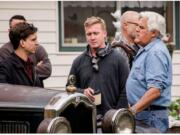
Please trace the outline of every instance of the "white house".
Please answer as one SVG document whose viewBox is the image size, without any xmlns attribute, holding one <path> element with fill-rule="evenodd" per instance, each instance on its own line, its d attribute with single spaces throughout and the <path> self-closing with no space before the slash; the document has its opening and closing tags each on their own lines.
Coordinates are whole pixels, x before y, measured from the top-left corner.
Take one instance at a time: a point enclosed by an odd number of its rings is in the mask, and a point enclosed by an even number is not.
<svg viewBox="0 0 180 135">
<path fill-rule="evenodd" d="M 44 46 L 48 53 L 53 66 L 52 69 L 52 76 L 44 81 L 46 88 L 59 89 L 64 89 L 67 80 L 67 76 L 69 72 L 72 62 L 75 57 L 82 52 L 82 48 L 86 44 L 83 44 L 84 40 L 84 35 L 83 31 L 79 31 L 75 28 L 81 29 L 83 27 L 83 23 L 79 22 L 79 20 L 83 21 L 82 17 L 88 15 L 89 13 L 98 15 L 108 20 L 108 26 L 110 30 L 110 37 L 115 33 L 115 28 L 113 28 L 112 21 L 109 21 L 110 19 L 113 20 L 110 13 L 120 9 L 123 7 L 122 10 L 123 11 L 129 3 L 124 2 L 123 4 L 119 1 L 111 1 L 107 3 L 93 1 L 87 2 L 88 1 L 81 2 L 80 9 L 78 3 L 74 1 L 72 2 L 50 1 L 0 1 L 0 46 L 9 40 L 8 37 L 8 21 L 13 15 L 18 14 L 24 15 L 28 21 L 33 23 L 39 29 L 38 38 L 40 44 Z M 173 76 L 172 97 L 180 97 L 180 50 L 175 50 L 173 57 Z M 150 6 L 150 4 L 143 2 L 134 2 L 134 6 L 132 3 L 131 8 L 136 8 L 136 4 L 141 8 L 146 7 L 152 9 L 160 9 L 165 6 L 164 2 L 158 2 Z M 173 31 L 174 37 L 174 43 L 180 31 L 180 29 L 176 30 L 174 24 L 170 30 L 170 32 Z M 177 11 L 173 10 L 173 18 L 174 22 L 176 22 L 175 17 Z M 91 6 L 98 7 L 98 8 L 92 10 Z M 174 7 L 173 2 L 171 2 L 173 8 Z M 82 25 L 76 25 L 80 23 Z M 82 16 L 79 15 L 81 12 Z M 83 12 L 85 10 L 88 12 Z M 77 46 L 73 44 L 78 44 Z"/>
</svg>

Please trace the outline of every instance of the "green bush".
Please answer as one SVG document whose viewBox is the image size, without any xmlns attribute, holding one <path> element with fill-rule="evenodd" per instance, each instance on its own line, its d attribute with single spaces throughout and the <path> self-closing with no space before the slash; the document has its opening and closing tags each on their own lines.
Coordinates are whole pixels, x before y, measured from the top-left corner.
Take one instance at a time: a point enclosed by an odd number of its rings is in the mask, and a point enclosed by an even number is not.
<svg viewBox="0 0 180 135">
<path fill-rule="evenodd" d="M 176 99 L 178 100 L 173 101 L 171 104 L 169 108 L 170 112 L 169 115 L 173 117 L 177 120 L 180 120 L 180 99 Z"/>
</svg>

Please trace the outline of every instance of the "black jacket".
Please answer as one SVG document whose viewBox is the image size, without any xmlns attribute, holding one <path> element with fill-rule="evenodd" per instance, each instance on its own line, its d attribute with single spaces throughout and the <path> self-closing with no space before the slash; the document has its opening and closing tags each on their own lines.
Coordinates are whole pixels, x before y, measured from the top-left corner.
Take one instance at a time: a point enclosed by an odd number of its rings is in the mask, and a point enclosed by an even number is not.
<svg viewBox="0 0 180 135">
<path fill-rule="evenodd" d="M 33 86 L 42 87 L 42 84 L 39 79 L 36 73 L 34 67 L 33 70 L 33 77 L 34 78 L 30 79 L 24 68 L 24 66 L 21 59 L 14 53 L 12 53 L 9 57 L 4 60 L 0 62 L 0 83 L 7 83 L 11 84 L 22 85 Z"/>
<path fill-rule="evenodd" d="M 95 71 L 93 68 L 92 57 L 88 54 L 89 50 L 88 49 L 82 54 L 75 59 L 71 68 L 70 75 L 75 75 L 77 81 L 76 85 L 78 89 L 79 92 L 83 92 L 86 88 L 90 87 L 101 92 L 102 98 L 101 105 L 97 107 L 98 114 L 102 114 L 103 115 L 110 109 L 116 109 L 123 108 L 128 106 L 125 87 L 126 82 L 129 72 L 128 64 L 124 57 L 116 50 L 112 49 L 110 45 L 108 45 L 108 48 L 104 51 L 101 50 L 101 54 L 100 54 L 98 63 L 99 71 Z"/>
<path fill-rule="evenodd" d="M 30 55 L 30 59 L 31 59 L 35 66 L 36 72 L 38 76 L 41 79 L 39 80 L 43 80 L 49 77 L 50 77 L 52 70 L 51 62 L 50 61 L 48 57 L 48 55 L 46 51 L 43 46 L 39 45 L 36 50 L 35 54 Z M 2 61 L 6 58 L 10 56 L 14 51 L 13 46 L 11 42 L 7 42 L 7 43 L 3 45 L 0 49 L 0 61 Z M 41 62 L 39 61 L 43 61 L 43 63 L 39 66 L 37 66 L 37 63 Z"/>
<path fill-rule="evenodd" d="M 128 45 L 123 43 L 123 41 L 119 41 L 121 42 L 116 42 L 112 43 L 112 47 L 118 49 L 116 50 L 120 50 L 119 51 L 122 55 L 126 57 L 126 59 L 129 63 L 129 67 L 131 68 L 132 66 L 133 60 L 137 53 L 140 48 L 139 46 L 135 44 L 133 45 Z"/>
</svg>

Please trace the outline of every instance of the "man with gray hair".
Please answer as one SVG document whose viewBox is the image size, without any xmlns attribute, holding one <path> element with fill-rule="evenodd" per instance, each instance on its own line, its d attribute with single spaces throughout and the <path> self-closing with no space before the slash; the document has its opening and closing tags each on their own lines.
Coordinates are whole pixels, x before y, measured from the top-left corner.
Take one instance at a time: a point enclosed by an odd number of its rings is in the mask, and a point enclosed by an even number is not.
<svg viewBox="0 0 180 135">
<path fill-rule="evenodd" d="M 116 41 L 112 43 L 112 47 L 117 47 L 120 52 L 124 55 L 129 63 L 130 68 L 131 68 L 133 59 L 134 57 L 137 53 L 139 49 L 139 46 L 134 43 L 135 36 L 136 34 L 136 28 L 138 25 L 139 13 L 135 11 L 127 11 L 123 13 L 120 19 L 120 29 L 121 33 L 119 39 L 119 41 Z"/>
<path fill-rule="evenodd" d="M 167 131 L 169 123 L 168 122 L 168 106 L 170 105 L 171 97 L 172 73 L 172 67 L 171 58 L 167 49 L 164 43 L 161 39 L 161 35 L 165 34 L 165 19 L 160 14 L 152 12 L 141 12 L 140 14 L 139 25 L 136 30 L 137 34 L 134 41 L 141 46 L 141 47 L 134 59 L 132 68 L 127 81 L 126 86 L 128 101 L 131 106 L 130 109 L 135 115 L 137 120 L 141 121 L 150 126 L 159 129 L 159 131 L 163 133 Z"/>
</svg>

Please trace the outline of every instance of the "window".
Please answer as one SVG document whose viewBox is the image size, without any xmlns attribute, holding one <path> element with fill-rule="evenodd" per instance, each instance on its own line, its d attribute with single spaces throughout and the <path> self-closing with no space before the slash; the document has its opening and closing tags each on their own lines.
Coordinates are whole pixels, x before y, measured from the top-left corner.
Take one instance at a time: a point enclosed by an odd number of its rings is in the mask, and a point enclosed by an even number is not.
<svg viewBox="0 0 180 135">
<path fill-rule="evenodd" d="M 83 27 L 84 22 L 87 18 L 88 17 L 94 16 L 98 16 L 104 19 L 106 23 L 107 27 L 108 35 L 108 39 L 111 40 L 114 36 L 116 30 L 113 24 L 111 23 L 115 20 L 114 19 L 111 15 L 112 12 L 115 12 L 116 8 L 116 2 L 114 1 L 63 1 L 59 2 L 59 11 L 60 19 L 59 21 L 61 24 L 59 36 L 60 36 L 60 51 L 71 51 L 71 50 L 75 51 L 79 51 L 84 49 L 86 45 L 86 42 L 84 30 L 84 25 Z"/>
<path fill-rule="evenodd" d="M 175 7 L 175 12 L 174 10 L 175 14 L 176 21 L 175 24 L 175 29 L 176 33 L 175 31 L 176 36 L 175 34 L 176 38 L 175 36 L 176 44 L 176 49 L 180 49 L 180 41 L 179 36 L 180 38 L 180 32 L 179 34 L 180 30 L 180 18 L 179 14 L 180 10 L 180 2 L 179 1 L 175 1 L 174 3 Z"/>
</svg>

